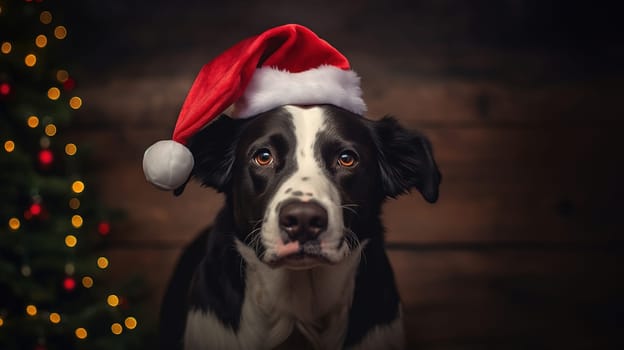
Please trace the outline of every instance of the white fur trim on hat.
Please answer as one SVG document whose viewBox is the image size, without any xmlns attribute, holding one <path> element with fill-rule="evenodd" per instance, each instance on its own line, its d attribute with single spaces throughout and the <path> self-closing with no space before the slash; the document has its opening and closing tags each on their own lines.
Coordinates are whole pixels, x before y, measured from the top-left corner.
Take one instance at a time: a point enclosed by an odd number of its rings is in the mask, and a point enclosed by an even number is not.
<svg viewBox="0 0 624 350">
<path fill-rule="evenodd" d="M 163 140 L 155 143 L 145 151 L 143 159 L 143 168 L 146 179 L 157 187 L 164 190 L 175 190 L 186 182 L 190 175 L 194 165 L 194 161 L 193 156 L 189 149 L 180 143 L 172 140 Z"/>
<path fill-rule="evenodd" d="M 284 71 L 269 67 L 258 68 L 254 74 L 242 97 L 235 102 L 233 111 L 231 115 L 234 118 L 247 118 L 283 105 L 292 104 L 306 105 L 317 104 L 331 104 L 361 115 L 366 111 L 366 106 L 362 98 L 359 75 L 350 70 L 345 70 L 332 66 L 324 65 L 317 68 L 295 73 Z"/>
</svg>

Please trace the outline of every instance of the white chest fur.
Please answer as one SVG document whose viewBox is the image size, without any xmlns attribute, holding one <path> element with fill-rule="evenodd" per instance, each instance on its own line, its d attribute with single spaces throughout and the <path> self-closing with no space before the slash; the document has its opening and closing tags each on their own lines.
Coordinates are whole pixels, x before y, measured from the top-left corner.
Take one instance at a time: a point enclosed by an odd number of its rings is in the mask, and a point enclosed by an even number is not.
<svg viewBox="0 0 624 350">
<path fill-rule="evenodd" d="M 310 343 L 314 349 L 340 349 L 347 331 L 348 313 L 352 301 L 356 270 L 360 260 L 362 245 L 339 264 L 330 266 L 319 266 L 312 269 L 304 270 L 273 269 L 260 262 L 253 251 L 242 243 L 237 242 L 237 248 L 247 263 L 246 278 L 246 288 L 238 333 L 225 327 L 212 314 L 199 311 L 191 311 L 188 315 L 184 342 L 186 350 L 223 349 L 272 349 L 282 343 L 297 329 Z"/>
</svg>

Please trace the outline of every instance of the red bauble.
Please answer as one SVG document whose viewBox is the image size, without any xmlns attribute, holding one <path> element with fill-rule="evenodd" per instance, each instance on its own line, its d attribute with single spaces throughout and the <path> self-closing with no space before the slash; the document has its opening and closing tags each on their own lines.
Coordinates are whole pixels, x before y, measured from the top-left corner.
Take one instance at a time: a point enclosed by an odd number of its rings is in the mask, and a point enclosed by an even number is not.
<svg viewBox="0 0 624 350">
<path fill-rule="evenodd" d="M 63 83 L 63 87 L 66 91 L 70 91 L 74 89 L 75 87 L 75 81 L 73 78 L 69 78 Z"/>
<path fill-rule="evenodd" d="M 76 282 L 74 278 L 68 276 L 68 277 L 65 278 L 63 282 L 63 288 L 67 291 L 69 292 L 74 290 L 76 286 Z"/>
<path fill-rule="evenodd" d="M 110 225 L 107 221 L 103 221 L 98 224 L 98 233 L 103 236 L 108 235 L 110 232 Z"/>
<path fill-rule="evenodd" d="M 35 203 L 30 206 L 29 211 L 33 216 L 37 216 L 41 214 L 42 210 L 41 204 Z"/>
<path fill-rule="evenodd" d="M 51 165 L 54 160 L 54 156 L 52 152 L 47 149 L 45 149 L 40 151 L 38 157 L 39 157 L 39 161 L 43 166 L 47 166 Z"/>
<path fill-rule="evenodd" d="M 3 83 L 1 84 L 0 85 L 0 94 L 3 95 L 7 95 L 9 94 L 11 90 L 11 86 L 7 83 Z"/>
</svg>

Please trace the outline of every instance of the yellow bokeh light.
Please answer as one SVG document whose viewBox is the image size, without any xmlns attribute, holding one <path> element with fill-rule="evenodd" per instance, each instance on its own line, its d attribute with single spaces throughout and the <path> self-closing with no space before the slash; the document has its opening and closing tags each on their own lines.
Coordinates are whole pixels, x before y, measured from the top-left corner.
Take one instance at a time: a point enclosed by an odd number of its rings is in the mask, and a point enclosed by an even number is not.
<svg viewBox="0 0 624 350">
<path fill-rule="evenodd" d="M 67 247 L 72 248 L 76 246 L 77 242 L 77 238 L 73 235 L 70 234 L 65 237 L 65 243 Z"/>
<path fill-rule="evenodd" d="M 83 219 L 81 216 L 76 214 L 77 215 L 73 215 L 71 220 L 73 228 L 80 228 L 83 224 Z"/>
<path fill-rule="evenodd" d="M 57 134 L 57 129 L 55 125 L 53 124 L 49 124 L 45 127 L 44 131 L 46 135 L 51 137 Z"/>
<path fill-rule="evenodd" d="M 52 19 L 52 14 L 48 11 L 43 11 L 40 15 L 40 20 L 43 24 L 47 24 L 51 23 Z"/>
<path fill-rule="evenodd" d="M 14 151 L 15 147 L 15 143 L 13 141 L 9 140 L 4 143 L 4 148 L 6 152 L 10 153 Z"/>
<path fill-rule="evenodd" d="M 74 210 L 78 209 L 80 206 L 80 201 L 79 199 L 74 197 L 69 200 L 69 207 Z"/>
<path fill-rule="evenodd" d="M 0 316 L 0 327 L 2 327 L 4 323 L 4 321 Z"/>
<path fill-rule="evenodd" d="M 21 224 L 19 219 L 18 219 L 14 217 L 12 218 L 10 218 L 8 224 L 10 229 L 15 231 L 19 229 Z"/>
<path fill-rule="evenodd" d="M 81 193 L 84 191 L 85 187 L 84 183 L 81 181 L 74 181 L 72 184 L 72 191 L 76 193 Z"/>
<path fill-rule="evenodd" d="M 133 317 L 127 317 L 124 322 L 126 328 L 133 330 L 132 329 L 136 328 L 137 324 L 137 320 Z"/>
<path fill-rule="evenodd" d="M 89 276 L 84 276 L 82 279 L 82 285 L 86 288 L 90 288 L 92 287 L 94 283 L 93 279 Z"/>
<path fill-rule="evenodd" d="M 36 128 L 39 124 L 39 118 L 36 116 L 32 115 L 27 118 L 27 125 L 31 128 Z"/>
<path fill-rule="evenodd" d="M 52 100 L 57 100 L 60 96 L 61 92 L 60 91 L 57 87 L 52 87 L 48 90 L 47 94 L 48 98 Z"/>
<path fill-rule="evenodd" d="M 28 54 L 27 56 L 26 54 L 24 61 L 25 65 L 29 67 L 33 67 L 36 63 L 37 61 L 37 57 L 33 54 Z"/>
<path fill-rule="evenodd" d="M 60 314 L 53 312 L 54 313 L 50 313 L 49 318 L 50 322 L 54 324 L 57 324 L 61 322 L 61 318 Z"/>
<path fill-rule="evenodd" d="M 59 82 L 63 83 L 68 80 L 69 76 L 69 74 L 66 70 L 60 69 L 62 70 L 58 70 L 56 74 L 56 78 Z"/>
<path fill-rule="evenodd" d="M 54 30 L 54 34 L 57 39 L 63 39 L 66 37 L 67 33 L 67 29 L 63 26 L 57 26 Z"/>
<path fill-rule="evenodd" d="M 122 324 L 117 323 L 113 323 L 111 326 L 111 332 L 116 335 L 118 335 L 122 333 L 123 329 L 121 325 Z"/>
<path fill-rule="evenodd" d="M 4 54 L 8 54 L 11 52 L 12 48 L 12 44 L 9 42 L 3 42 L 0 47 L 0 51 Z"/>
<path fill-rule="evenodd" d="M 72 156 L 76 154 L 77 152 L 77 147 L 76 145 L 72 143 L 67 143 L 65 147 L 65 153 L 70 156 Z"/>
<path fill-rule="evenodd" d="M 79 339 L 83 339 L 87 338 L 88 334 L 86 329 L 81 327 L 75 330 L 75 336 Z"/>
<path fill-rule="evenodd" d="M 71 108 L 75 110 L 79 109 L 82 105 L 82 100 L 80 97 L 74 96 L 69 100 L 69 104 Z"/>
<path fill-rule="evenodd" d="M 41 34 L 36 37 L 35 42 L 36 46 L 40 48 L 44 48 L 47 44 L 47 38 L 45 35 Z"/>
<path fill-rule="evenodd" d="M 37 310 L 36 306 L 32 305 L 28 305 L 26 308 L 26 313 L 30 316 L 36 316 L 37 312 Z"/>
<path fill-rule="evenodd" d="M 97 260 L 97 266 L 101 269 L 105 269 L 108 267 L 109 263 L 108 259 L 105 257 L 99 257 Z"/>
<path fill-rule="evenodd" d="M 118 306 L 119 304 L 119 297 L 114 294 L 112 294 L 107 297 L 107 302 L 109 306 L 114 307 Z"/>
</svg>

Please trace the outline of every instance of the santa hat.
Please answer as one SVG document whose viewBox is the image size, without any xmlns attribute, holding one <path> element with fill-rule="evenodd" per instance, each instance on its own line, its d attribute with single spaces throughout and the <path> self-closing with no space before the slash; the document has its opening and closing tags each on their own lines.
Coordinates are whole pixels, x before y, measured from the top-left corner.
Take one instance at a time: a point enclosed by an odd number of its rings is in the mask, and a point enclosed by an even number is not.
<svg viewBox="0 0 624 350">
<path fill-rule="evenodd" d="M 158 141 L 146 150 L 143 160 L 143 167 L 147 180 L 162 189 L 173 190 L 183 185 L 188 179 L 194 165 L 193 157 L 189 149 L 185 146 L 191 137 L 228 109 L 228 116 L 234 118 L 247 118 L 286 104 L 310 105 L 315 104 L 331 104 L 361 115 L 367 110 L 362 98 L 358 75 L 351 70 L 348 60 L 337 50 L 306 27 L 290 24 L 270 29 L 259 35 L 243 40 L 203 66 L 192 86 L 180 111 L 171 140 Z"/>
</svg>

